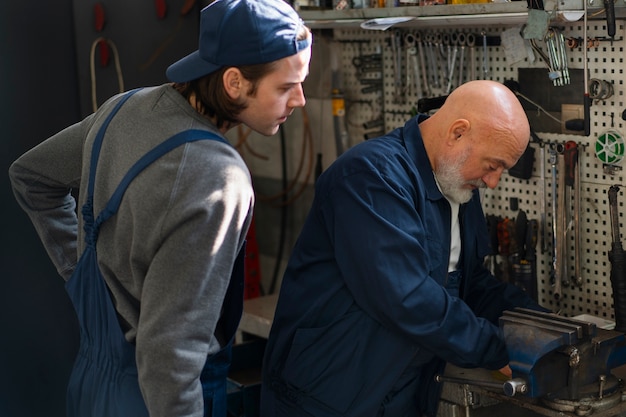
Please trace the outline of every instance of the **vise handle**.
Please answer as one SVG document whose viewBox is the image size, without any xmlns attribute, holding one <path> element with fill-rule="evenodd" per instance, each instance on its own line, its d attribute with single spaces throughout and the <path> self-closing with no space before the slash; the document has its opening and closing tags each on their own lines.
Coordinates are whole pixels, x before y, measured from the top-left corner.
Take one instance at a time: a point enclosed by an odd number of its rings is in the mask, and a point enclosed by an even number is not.
<svg viewBox="0 0 626 417">
<path fill-rule="evenodd" d="M 527 382 L 521 378 L 513 378 L 502 383 L 487 381 L 482 381 L 448 376 L 436 375 L 434 380 L 439 383 L 446 382 L 471 385 L 491 389 L 502 390 L 506 396 L 512 397 L 518 393 L 522 394 L 526 393 L 528 389 Z"/>
</svg>

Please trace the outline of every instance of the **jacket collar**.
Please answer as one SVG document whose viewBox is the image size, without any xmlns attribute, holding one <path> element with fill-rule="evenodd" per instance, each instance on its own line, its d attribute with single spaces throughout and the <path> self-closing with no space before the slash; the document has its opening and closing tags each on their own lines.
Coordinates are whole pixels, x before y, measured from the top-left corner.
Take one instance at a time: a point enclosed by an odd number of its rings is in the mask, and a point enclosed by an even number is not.
<svg viewBox="0 0 626 417">
<path fill-rule="evenodd" d="M 423 114 L 419 114 L 411 119 L 405 124 L 403 131 L 403 140 L 407 150 L 414 162 L 426 188 L 426 195 L 429 200 L 437 200 L 445 198 L 436 184 L 435 177 L 423 141 L 419 127 L 419 124 L 430 116 Z"/>
</svg>

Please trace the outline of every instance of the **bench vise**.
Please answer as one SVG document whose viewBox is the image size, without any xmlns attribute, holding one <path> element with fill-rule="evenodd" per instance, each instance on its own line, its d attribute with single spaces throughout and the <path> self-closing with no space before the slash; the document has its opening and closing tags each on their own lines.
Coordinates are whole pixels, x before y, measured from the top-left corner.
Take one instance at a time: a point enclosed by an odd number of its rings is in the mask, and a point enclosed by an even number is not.
<svg viewBox="0 0 626 417">
<path fill-rule="evenodd" d="M 547 397 L 562 400 L 578 400 L 589 397 L 602 398 L 621 388 L 621 381 L 611 374 L 611 370 L 626 363 L 626 342 L 624 334 L 616 331 L 597 328 L 596 324 L 527 309 L 516 309 L 504 313 L 499 321 L 506 343 L 514 379 L 508 382 L 508 393 L 505 386 L 505 393 L 510 396 L 520 393 L 530 398 Z"/>
</svg>

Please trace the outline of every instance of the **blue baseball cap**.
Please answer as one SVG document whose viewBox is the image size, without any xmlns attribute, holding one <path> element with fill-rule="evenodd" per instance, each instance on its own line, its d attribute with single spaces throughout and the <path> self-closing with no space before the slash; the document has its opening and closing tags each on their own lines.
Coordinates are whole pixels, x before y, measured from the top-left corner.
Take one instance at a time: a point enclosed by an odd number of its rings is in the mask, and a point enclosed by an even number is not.
<svg viewBox="0 0 626 417">
<path fill-rule="evenodd" d="M 201 10 L 199 42 L 198 50 L 167 67 L 166 75 L 169 80 L 175 82 L 186 82 L 203 77 L 225 66 L 236 66 L 267 63 L 297 54 L 311 45 L 312 37 L 298 41 L 297 36 L 303 23 L 296 11 L 283 0 L 216 0 Z"/>
</svg>

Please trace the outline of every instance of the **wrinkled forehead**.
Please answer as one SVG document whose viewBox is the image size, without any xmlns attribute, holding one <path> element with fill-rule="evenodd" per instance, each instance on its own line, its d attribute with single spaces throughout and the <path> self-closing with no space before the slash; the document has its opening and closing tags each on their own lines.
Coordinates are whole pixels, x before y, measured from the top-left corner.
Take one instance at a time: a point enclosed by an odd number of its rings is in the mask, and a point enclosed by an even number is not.
<svg viewBox="0 0 626 417">
<path fill-rule="evenodd" d="M 514 165 L 526 150 L 528 144 L 529 138 L 516 136 L 509 130 L 504 131 L 494 132 L 490 135 L 486 135 L 481 142 L 480 148 L 482 153 L 482 157 L 488 160 L 494 164 L 502 167 L 508 169 Z"/>
</svg>

